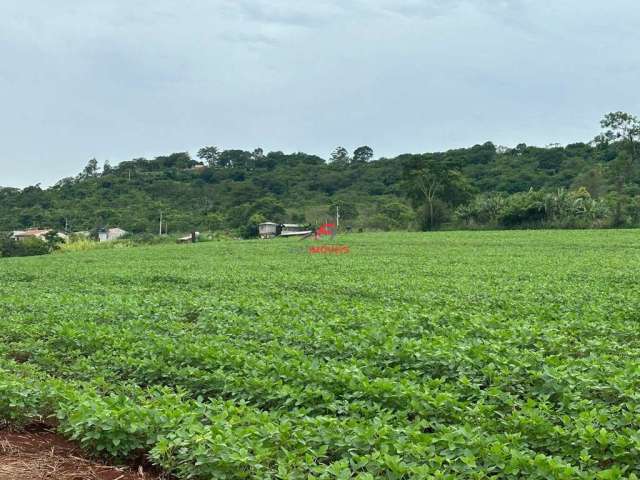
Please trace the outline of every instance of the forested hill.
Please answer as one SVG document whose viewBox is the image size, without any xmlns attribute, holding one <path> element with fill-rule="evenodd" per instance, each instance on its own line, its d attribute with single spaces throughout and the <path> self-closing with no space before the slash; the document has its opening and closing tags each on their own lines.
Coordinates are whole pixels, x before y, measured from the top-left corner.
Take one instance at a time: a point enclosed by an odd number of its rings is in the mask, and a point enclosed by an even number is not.
<svg viewBox="0 0 640 480">
<path fill-rule="evenodd" d="M 636 222 L 637 179 L 634 170 L 626 169 L 622 186 L 619 180 L 624 148 L 621 142 L 604 142 L 591 144 L 579 143 L 566 146 L 498 148 L 491 143 L 439 153 L 411 154 L 374 160 L 372 150 L 363 146 L 352 154 L 339 147 L 328 160 L 309 154 L 234 150 L 219 151 L 214 147 L 202 148 L 195 159 L 185 152 L 151 159 L 136 159 L 111 166 L 107 163 L 101 169 L 93 159 L 78 176 L 61 180 L 51 188 L 0 189 L 0 231 L 36 226 L 76 231 L 105 226 L 118 226 L 133 232 L 156 232 L 161 210 L 170 232 L 225 230 L 241 235 L 250 235 L 261 220 L 319 223 L 333 215 L 336 204 L 341 206 L 343 225 L 358 229 L 438 228 L 444 225 L 491 226 L 511 226 L 550 223 L 548 199 L 565 196 L 562 202 L 588 201 L 589 225 L 612 223 L 612 211 L 617 215 L 615 222 Z"/>
</svg>

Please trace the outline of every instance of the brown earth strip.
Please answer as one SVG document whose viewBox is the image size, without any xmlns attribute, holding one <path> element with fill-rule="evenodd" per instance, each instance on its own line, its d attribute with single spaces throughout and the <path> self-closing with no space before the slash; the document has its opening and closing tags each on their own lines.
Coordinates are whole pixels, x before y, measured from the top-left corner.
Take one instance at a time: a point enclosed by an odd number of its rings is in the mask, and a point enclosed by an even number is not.
<svg viewBox="0 0 640 480">
<path fill-rule="evenodd" d="M 77 446 L 54 433 L 47 431 L 38 431 L 18 433 L 0 429 L 0 480 L 157 480 L 158 477 L 144 471 L 142 467 L 132 468 L 109 466 L 87 459 Z"/>
</svg>

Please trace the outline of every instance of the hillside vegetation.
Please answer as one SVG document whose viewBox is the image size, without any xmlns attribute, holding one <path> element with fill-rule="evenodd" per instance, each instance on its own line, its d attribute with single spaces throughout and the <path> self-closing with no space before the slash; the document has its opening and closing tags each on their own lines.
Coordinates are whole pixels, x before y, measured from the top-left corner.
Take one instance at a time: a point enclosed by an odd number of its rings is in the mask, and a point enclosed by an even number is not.
<svg viewBox="0 0 640 480">
<path fill-rule="evenodd" d="M 374 160 L 374 152 L 367 146 L 357 149 L 351 154 L 339 146 L 328 161 L 309 154 L 234 150 L 219 151 L 216 147 L 203 147 L 195 160 L 187 153 L 177 153 L 152 159 L 134 159 L 112 167 L 107 162 L 102 169 L 93 159 L 77 177 L 63 179 L 51 188 L 0 189 L 0 231 L 35 226 L 77 230 L 116 225 L 135 233 L 158 231 L 161 210 L 169 231 L 226 230 L 241 236 L 253 236 L 256 223 L 263 220 L 317 223 L 335 215 L 335 207 L 339 205 L 344 226 L 377 230 L 433 229 L 449 226 L 474 228 L 634 226 L 640 224 L 640 191 L 637 165 L 639 152 L 640 124 L 635 117 L 619 112 L 607 116 L 603 121 L 603 133 L 595 142 L 540 148 L 522 144 L 512 148 L 497 147 L 491 143 L 439 153 L 409 154 Z"/>
<path fill-rule="evenodd" d="M 640 260 L 636 230 L 589 231 L 465 232 L 354 234 L 337 237 L 351 252 L 343 255 L 309 255 L 302 241 L 232 241 L 105 250 L 3 260 L 0 292 L 0 421 L 15 426 L 45 419 L 94 454 L 124 459 L 148 454 L 153 462 L 182 479 L 445 479 L 474 478 L 517 479 L 637 479 L 640 474 L 640 376 L 636 359 L 640 349 L 636 318 L 640 300 Z"/>
</svg>

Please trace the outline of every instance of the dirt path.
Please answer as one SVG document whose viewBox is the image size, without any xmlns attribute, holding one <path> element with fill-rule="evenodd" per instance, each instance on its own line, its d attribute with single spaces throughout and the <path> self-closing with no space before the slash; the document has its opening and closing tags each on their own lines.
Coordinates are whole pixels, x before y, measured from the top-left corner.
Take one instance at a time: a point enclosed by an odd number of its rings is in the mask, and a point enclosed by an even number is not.
<svg viewBox="0 0 640 480">
<path fill-rule="evenodd" d="M 0 480 L 157 480 L 155 476 L 144 472 L 141 468 L 135 470 L 108 466 L 86 459 L 75 445 L 56 434 L 45 431 L 41 431 L 22 433 L 15 433 L 0 430 Z"/>
</svg>

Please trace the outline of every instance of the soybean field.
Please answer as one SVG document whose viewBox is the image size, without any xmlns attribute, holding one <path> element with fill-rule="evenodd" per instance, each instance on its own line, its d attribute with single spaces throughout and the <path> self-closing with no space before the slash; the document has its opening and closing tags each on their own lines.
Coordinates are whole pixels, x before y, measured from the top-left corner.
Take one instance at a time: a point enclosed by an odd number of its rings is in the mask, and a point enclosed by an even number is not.
<svg viewBox="0 0 640 480">
<path fill-rule="evenodd" d="M 307 247 L 315 243 L 296 240 L 230 241 L 61 253 L 42 257 L 0 259 L 0 424 L 17 428 L 36 422 L 49 423 L 93 455 L 120 461 L 143 457 L 177 479 L 619 479 L 640 477 L 640 232 L 633 230 L 357 234 L 338 236 L 337 242 L 349 248 L 310 255 Z"/>
</svg>

